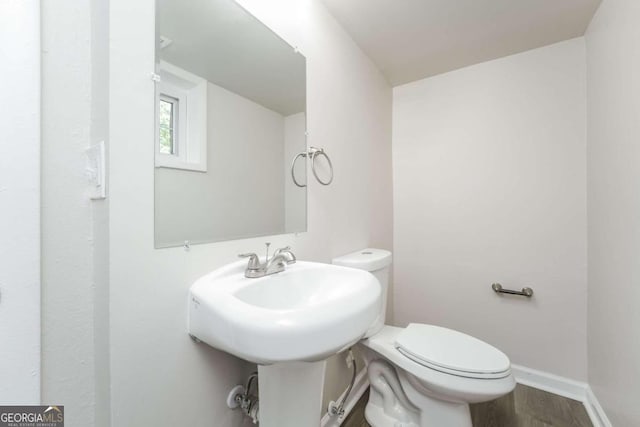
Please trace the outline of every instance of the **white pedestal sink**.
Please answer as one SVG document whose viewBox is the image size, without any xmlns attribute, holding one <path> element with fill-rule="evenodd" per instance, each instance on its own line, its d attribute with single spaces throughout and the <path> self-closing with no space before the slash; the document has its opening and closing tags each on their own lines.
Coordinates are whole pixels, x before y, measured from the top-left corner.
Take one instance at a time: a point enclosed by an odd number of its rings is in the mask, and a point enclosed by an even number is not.
<svg viewBox="0 0 640 427">
<path fill-rule="evenodd" d="M 381 291 L 379 282 L 368 272 L 333 265 L 299 261 L 278 274 L 252 279 L 244 277 L 245 261 L 239 261 L 214 271 L 195 282 L 190 289 L 188 330 L 191 335 L 212 346 L 259 365 L 260 427 L 318 427 L 321 416 L 321 401 L 326 358 L 356 343 L 374 322 L 380 313 Z"/>
<path fill-rule="evenodd" d="M 318 427 L 322 416 L 321 399 L 323 389 L 326 360 L 315 362 L 284 362 L 271 365 L 258 365 L 259 384 L 260 422 L 260 427 Z"/>
</svg>

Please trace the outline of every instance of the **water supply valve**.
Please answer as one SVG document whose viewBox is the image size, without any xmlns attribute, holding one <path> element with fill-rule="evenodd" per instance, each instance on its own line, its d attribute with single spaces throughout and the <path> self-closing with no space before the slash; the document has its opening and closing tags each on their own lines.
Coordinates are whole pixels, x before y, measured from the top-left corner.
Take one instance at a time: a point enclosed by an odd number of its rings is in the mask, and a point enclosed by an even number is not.
<svg viewBox="0 0 640 427">
<path fill-rule="evenodd" d="M 331 401 L 328 406 L 328 411 L 330 416 L 337 416 L 341 419 L 344 415 L 345 411 L 342 404 L 337 403 L 339 402 Z"/>
<path fill-rule="evenodd" d="M 244 414 L 252 419 L 253 424 L 258 424 L 259 420 L 259 400 L 257 395 L 251 394 L 252 384 L 257 382 L 258 374 L 255 372 L 249 376 L 246 386 L 238 385 L 234 386 L 228 395 L 226 402 L 228 407 L 232 409 L 240 409 Z"/>
</svg>

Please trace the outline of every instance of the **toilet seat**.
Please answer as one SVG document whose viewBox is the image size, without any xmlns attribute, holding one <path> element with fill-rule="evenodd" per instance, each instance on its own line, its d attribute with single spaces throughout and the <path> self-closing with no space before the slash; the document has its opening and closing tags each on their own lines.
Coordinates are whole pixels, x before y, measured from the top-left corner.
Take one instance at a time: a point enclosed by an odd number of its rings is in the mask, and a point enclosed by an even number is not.
<svg viewBox="0 0 640 427">
<path fill-rule="evenodd" d="M 515 386 L 515 381 L 510 368 L 505 374 L 496 376 L 498 378 L 463 376 L 458 371 L 449 373 L 440 368 L 435 369 L 408 357 L 399 351 L 396 342 L 406 328 L 385 325 L 377 334 L 360 342 L 362 346 L 366 349 L 364 353 L 367 362 L 381 358 L 389 362 L 400 371 L 404 371 L 422 385 L 423 390 L 428 390 L 432 393 L 437 393 L 439 399 L 450 402 L 456 402 L 475 403 L 488 401 L 509 393 Z"/>
<path fill-rule="evenodd" d="M 510 362 L 507 356 L 496 348 L 476 338 L 457 331 L 432 325 L 418 324 L 410 324 L 397 335 L 395 341 L 395 347 L 397 351 L 414 362 L 431 369 L 448 374 L 469 378 L 484 379 L 493 379 L 504 378 L 510 375 Z"/>
</svg>

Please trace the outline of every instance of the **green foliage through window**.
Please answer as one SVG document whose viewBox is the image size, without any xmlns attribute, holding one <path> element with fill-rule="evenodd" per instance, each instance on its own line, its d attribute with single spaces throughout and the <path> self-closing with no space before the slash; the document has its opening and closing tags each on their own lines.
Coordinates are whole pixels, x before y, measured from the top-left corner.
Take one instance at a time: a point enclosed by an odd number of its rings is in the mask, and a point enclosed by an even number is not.
<svg viewBox="0 0 640 427">
<path fill-rule="evenodd" d="M 159 131 L 160 153 L 172 155 L 176 154 L 175 145 L 176 141 L 175 140 L 176 130 L 175 121 L 176 108 L 178 103 L 178 99 L 169 98 L 164 96 L 160 99 L 159 108 Z"/>
</svg>

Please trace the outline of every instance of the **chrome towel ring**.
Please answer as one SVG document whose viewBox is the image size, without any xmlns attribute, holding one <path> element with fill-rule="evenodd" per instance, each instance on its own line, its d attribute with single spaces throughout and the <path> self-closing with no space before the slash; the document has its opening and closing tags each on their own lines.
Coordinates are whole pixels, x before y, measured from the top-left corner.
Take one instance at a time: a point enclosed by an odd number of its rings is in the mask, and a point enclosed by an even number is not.
<svg viewBox="0 0 640 427">
<path fill-rule="evenodd" d="M 294 170 L 296 162 L 300 157 L 306 158 L 308 153 L 304 152 L 300 152 L 302 153 L 297 154 L 294 158 L 291 165 L 291 176 L 293 181 L 295 185 L 302 188 L 306 187 L 306 184 L 300 184 L 296 179 Z"/>
<path fill-rule="evenodd" d="M 322 148 L 319 149 L 314 147 L 310 147 L 311 149 L 311 159 L 312 171 L 317 181 L 321 184 L 326 186 L 331 184 L 334 175 L 333 171 L 333 167 L 330 159 L 326 153 Z M 318 155 L 321 155 L 325 157 L 329 166 L 330 170 L 330 177 L 326 182 L 321 180 L 316 171 L 315 161 Z"/>
<path fill-rule="evenodd" d="M 292 179 L 295 185 L 302 188 L 307 186 L 304 184 L 300 184 L 296 179 L 294 170 L 296 162 L 300 157 L 305 158 L 309 157 L 311 160 L 311 166 L 312 172 L 316 179 L 319 183 L 326 186 L 330 184 L 333 180 L 334 174 L 332 163 L 329 157 L 326 153 L 323 148 L 310 147 L 309 152 L 302 152 L 297 154 L 294 158 L 291 165 L 291 173 Z M 328 180 L 324 181 L 320 178 L 316 170 L 316 163 L 315 165 L 316 158 L 320 155 L 326 158 L 330 171 L 330 176 Z"/>
</svg>

